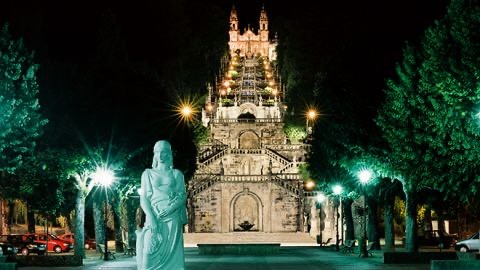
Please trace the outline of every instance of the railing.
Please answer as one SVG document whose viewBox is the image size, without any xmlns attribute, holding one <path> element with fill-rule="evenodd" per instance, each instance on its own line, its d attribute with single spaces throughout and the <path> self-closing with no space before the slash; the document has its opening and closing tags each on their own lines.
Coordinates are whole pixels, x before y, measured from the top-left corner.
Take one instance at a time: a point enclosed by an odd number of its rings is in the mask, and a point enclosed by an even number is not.
<svg viewBox="0 0 480 270">
<path fill-rule="evenodd" d="M 290 160 L 289 160 L 278 153 L 275 152 L 270 149 L 266 148 L 265 150 L 266 150 L 265 152 L 268 156 L 273 158 L 285 166 L 286 165 L 290 163 Z"/>
<path fill-rule="evenodd" d="M 278 171 L 277 173 L 281 174 L 282 173 L 289 169 L 293 168 L 293 167 L 297 168 L 301 165 L 306 163 L 304 162 L 291 162 L 285 166 Z"/>
<path fill-rule="evenodd" d="M 295 150 L 303 150 L 307 151 L 310 149 L 310 145 L 308 144 L 278 144 L 272 145 L 274 144 L 268 144 L 270 145 L 265 145 L 266 148 L 276 151 L 281 151 L 290 150 L 288 151 Z"/>
<path fill-rule="evenodd" d="M 219 142 L 218 140 L 215 141 L 220 143 L 203 145 L 200 149 L 200 153 L 197 156 L 197 162 L 202 163 L 209 159 L 213 157 L 220 152 L 226 149 L 228 146 L 224 144 Z"/>
<path fill-rule="evenodd" d="M 228 149 L 227 150 L 226 148 L 212 156 L 204 161 L 198 163 L 199 167 L 206 166 L 210 165 L 211 164 L 218 159 L 224 156 Z"/>
<path fill-rule="evenodd" d="M 237 123 L 281 123 L 284 121 L 280 118 L 257 118 L 245 119 L 247 118 L 239 119 L 232 119 L 228 118 L 230 119 L 212 119 L 212 123 L 214 124 L 218 124 Z"/>
<path fill-rule="evenodd" d="M 196 174 L 195 177 L 191 180 L 194 180 L 190 183 L 189 196 L 192 197 L 207 189 L 212 186 L 219 181 L 219 177 L 216 175 L 208 175 L 200 180 L 198 178 Z"/>
<path fill-rule="evenodd" d="M 263 149 L 255 148 L 257 149 L 229 149 L 228 153 L 231 154 L 264 154 L 264 153 Z"/>
<path fill-rule="evenodd" d="M 219 182 L 230 183 L 236 182 L 265 183 L 271 182 L 288 190 L 298 196 L 302 195 L 301 194 L 300 183 L 301 176 L 297 174 L 289 174 L 279 175 L 275 174 L 261 175 L 228 175 L 196 174 L 190 183 L 189 194 L 190 196 L 194 196 L 199 193 L 207 189 L 215 184 Z"/>
</svg>

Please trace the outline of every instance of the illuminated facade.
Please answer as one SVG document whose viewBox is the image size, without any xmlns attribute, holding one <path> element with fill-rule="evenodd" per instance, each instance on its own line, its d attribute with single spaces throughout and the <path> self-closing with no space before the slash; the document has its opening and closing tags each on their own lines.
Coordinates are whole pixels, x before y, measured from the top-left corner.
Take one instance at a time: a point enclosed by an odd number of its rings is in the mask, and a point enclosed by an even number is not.
<svg viewBox="0 0 480 270">
<path fill-rule="evenodd" d="M 246 57 L 250 58 L 254 56 L 260 56 L 267 57 L 272 61 L 276 59 L 276 40 L 269 40 L 269 30 L 268 25 L 269 23 L 267 13 L 263 7 L 260 13 L 258 34 L 257 35 L 249 25 L 241 34 L 239 27 L 239 21 L 236 9 L 233 6 L 230 16 L 229 45 L 231 57 L 237 54 L 242 57 Z"/>
<path fill-rule="evenodd" d="M 213 87 L 209 87 L 209 93 L 202 115 L 202 123 L 209 128 L 210 134 L 209 141 L 201 145 L 197 158 L 197 171 L 189 185 L 188 211 L 189 215 L 189 232 L 217 232 L 221 233 L 247 230 L 265 232 L 293 232 L 304 231 L 304 214 L 305 210 L 303 184 L 298 168 L 304 162 L 309 146 L 301 142 L 290 142 L 283 131 L 285 107 L 283 100 L 283 92 L 277 73 L 268 56 L 271 44 L 268 40 L 268 21 L 265 10 L 261 10 L 259 35 L 255 35 L 250 29 L 240 35 L 238 29 L 238 17 L 234 8 L 230 17 L 230 46 L 231 58 L 224 71 L 222 80 Z"/>
</svg>

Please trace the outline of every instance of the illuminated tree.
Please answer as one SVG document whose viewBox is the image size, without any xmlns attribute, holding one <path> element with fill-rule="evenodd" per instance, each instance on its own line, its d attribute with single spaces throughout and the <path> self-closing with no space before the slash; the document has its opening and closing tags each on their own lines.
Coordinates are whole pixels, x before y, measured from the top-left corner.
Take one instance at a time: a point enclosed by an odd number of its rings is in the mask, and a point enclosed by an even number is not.
<svg viewBox="0 0 480 270">
<path fill-rule="evenodd" d="M 480 141 L 480 128 L 477 116 L 480 99 L 479 77 L 480 67 L 478 62 L 480 45 L 480 36 L 477 30 L 480 25 L 480 11 L 477 1 L 453 0 L 448 8 L 447 15 L 428 29 L 419 49 L 414 49 L 410 46 L 406 47 L 402 63 L 398 65 L 396 79 L 388 79 L 385 94 L 386 98 L 377 118 L 377 122 L 389 147 L 389 158 L 394 172 L 402 183 L 406 198 L 406 249 L 415 252 L 418 248 L 416 241 L 417 193 L 423 188 L 434 188 L 443 193 L 444 197 L 451 199 L 467 198 L 478 192 L 478 165 Z"/>
<path fill-rule="evenodd" d="M 28 155 L 35 147 L 35 142 L 42 132 L 42 128 L 47 122 L 40 114 L 40 105 L 37 96 L 39 91 L 39 87 L 37 83 L 36 73 L 38 69 L 38 65 L 33 62 L 33 54 L 26 49 L 23 43 L 22 39 L 17 40 L 13 40 L 8 30 L 8 25 L 5 25 L 0 31 L 0 144 L 0 171 L 14 172 L 23 162 L 25 155 Z"/>
</svg>

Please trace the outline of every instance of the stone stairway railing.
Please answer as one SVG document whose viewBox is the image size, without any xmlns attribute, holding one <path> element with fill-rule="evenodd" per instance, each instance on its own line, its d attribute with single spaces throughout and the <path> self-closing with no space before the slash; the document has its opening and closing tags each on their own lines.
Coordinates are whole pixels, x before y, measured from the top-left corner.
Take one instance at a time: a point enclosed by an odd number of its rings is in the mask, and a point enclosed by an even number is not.
<svg viewBox="0 0 480 270">
<path fill-rule="evenodd" d="M 289 164 L 290 162 L 291 161 L 276 152 L 271 150 L 272 149 L 265 148 L 265 154 L 279 162 L 285 166 Z"/>
<path fill-rule="evenodd" d="M 298 181 L 292 182 L 294 181 L 290 181 L 295 179 L 282 179 L 282 177 L 278 177 L 277 175 L 272 175 L 272 182 L 273 182 L 282 187 L 290 191 L 298 196 L 300 196 L 301 190 L 298 185 L 299 182 Z"/>
<path fill-rule="evenodd" d="M 264 153 L 263 149 L 258 148 L 256 149 L 229 149 L 228 153 L 231 154 L 264 154 Z"/>
<path fill-rule="evenodd" d="M 220 158 L 227 154 L 265 154 L 274 159 L 280 163 L 285 167 L 279 172 L 283 172 L 288 165 L 292 166 L 290 161 L 284 157 L 280 155 L 274 151 L 265 148 L 247 149 L 231 149 L 225 148 L 202 162 L 198 161 L 198 167 L 201 168 L 205 167 L 211 164 Z"/>
<path fill-rule="evenodd" d="M 210 174 L 208 175 L 195 175 L 195 176 L 190 184 L 189 192 L 189 196 L 192 197 L 205 190 L 212 186 L 216 183 L 219 182 L 220 178 L 218 175 Z"/>
<path fill-rule="evenodd" d="M 286 189 L 299 196 L 301 191 L 300 186 L 300 182 L 301 176 L 297 174 L 269 175 L 233 175 L 197 174 L 190 183 L 189 196 L 194 196 L 212 186 L 218 182 L 248 182 L 253 183 L 268 182 L 272 182 Z"/>
<path fill-rule="evenodd" d="M 228 147 L 228 146 L 217 140 L 213 140 L 212 143 L 207 144 L 202 146 L 200 150 L 200 152 L 197 156 L 197 162 L 202 163 L 204 162 L 218 153 L 222 151 Z"/>
<path fill-rule="evenodd" d="M 229 149 L 223 149 L 223 150 L 217 153 L 211 157 L 204 161 L 198 163 L 198 167 L 201 168 L 206 167 L 214 162 L 225 155 Z"/>
<path fill-rule="evenodd" d="M 289 163 L 278 171 L 277 173 L 280 174 L 290 169 L 296 167 L 294 168 L 298 168 L 301 165 L 306 163 L 304 162 L 291 162 Z"/>
</svg>

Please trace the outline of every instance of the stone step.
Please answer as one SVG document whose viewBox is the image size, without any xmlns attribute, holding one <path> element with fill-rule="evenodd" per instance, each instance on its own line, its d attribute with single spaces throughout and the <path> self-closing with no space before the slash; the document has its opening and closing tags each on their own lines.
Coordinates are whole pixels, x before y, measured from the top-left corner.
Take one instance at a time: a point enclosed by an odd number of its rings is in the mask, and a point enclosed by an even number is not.
<svg viewBox="0 0 480 270">
<path fill-rule="evenodd" d="M 184 233 L 184 243 L 186 247 L 195 247 L 199 244 L 217 244 L 240 243 L 279 243 L 283 246 L 316 246 L 316 239 L 312 238 L 308 233 L 275 233 L 253 232 L 231 232 L 227 233 Z"/>
</svg>

